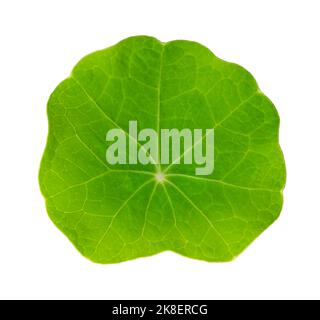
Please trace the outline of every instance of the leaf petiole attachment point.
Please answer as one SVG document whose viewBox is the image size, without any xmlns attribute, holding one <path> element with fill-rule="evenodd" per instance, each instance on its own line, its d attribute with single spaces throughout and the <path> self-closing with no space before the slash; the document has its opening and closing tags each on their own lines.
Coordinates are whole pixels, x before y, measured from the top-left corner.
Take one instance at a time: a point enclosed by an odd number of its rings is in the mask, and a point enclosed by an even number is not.
<svg viewBox="0 0 320 320">
<path fill-rule="evenodd" d="M 166 179 L 165 173 L 164 173 L 160 171 L 158 172 L 156 172 L 155 177 L 155 181 L 156 179 L 157 183 L 164 183 L 164 182 Z"/>
</svg>

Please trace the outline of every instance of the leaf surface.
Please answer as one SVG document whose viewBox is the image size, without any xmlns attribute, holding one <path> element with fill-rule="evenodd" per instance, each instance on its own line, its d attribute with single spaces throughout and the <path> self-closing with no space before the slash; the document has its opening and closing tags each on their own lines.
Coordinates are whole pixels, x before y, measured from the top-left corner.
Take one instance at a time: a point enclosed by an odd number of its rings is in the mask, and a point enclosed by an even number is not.
<svg viewBox="0 0 320 320">
<path fill-rule="evenodd" d="M 48 103 L 49 135 L 40 170 L 40 184 L 50 218 L 84 256 L 98 263 L 115 263 L 170 250 L 188 257 L 209 261 L 229 261 L 240 254 L 252 241 L 277 219 L 282 207 L 282 192 L 285 182 L 285 168 L 283 156 L 278 142 L 279 120 L 278 114 L 272 103 L 259 89 L 252 75 L 238 65 L 221 60 L 206 48 L 198 43 L 182 40 L 163 43 L 151 37 L 141 36 L 126 39 L 114 46 L 88 55 L 77 64 L 71 75 L 58 86 L 52 94 Z M 162 128 L 215 129 L 215 169 L 210 176 L 195 176 L 195 165 L 174 164 L 164 165 L 109 165 L 106 160 L 106 131 L 115 128 L 121 128 L 127 132 L 129 120 L 137 120 L 140 128 L 152 128 L 158 131 Z M 160 184 L 154 177 L 159 169 L 165 174 L 165 182 Z"/>
</svg>

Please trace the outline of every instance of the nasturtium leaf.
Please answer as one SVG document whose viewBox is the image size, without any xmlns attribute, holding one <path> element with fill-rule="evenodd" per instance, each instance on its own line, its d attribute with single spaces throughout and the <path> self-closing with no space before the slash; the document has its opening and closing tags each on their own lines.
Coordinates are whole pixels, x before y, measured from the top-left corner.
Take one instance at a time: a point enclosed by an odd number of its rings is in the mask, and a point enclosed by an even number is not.
<svg viewBox="0 0 320 320">
<path fill-rule="evenodd" d="M 252 75 L 238 65 L 221 60 L 205 47 L 197 43 L 181 40 L 163 43 L 152 37 L 140 36 L 126 39 L 112 47 L 88 55 L 77 64 L 69 77 L 58 85 L 48 101 L 49 135 L 40 170 L 40 184 L 50 218 L 84 256 L 97 263 L 116 263 L 169 250 L 191 258 L 218 262 L 229 261 L 237 256 L 279 216 L 283 201 L 282 192 L 285 182 L 285 164 L 278 140 L 279 118 L 274 105 L 259 89 Z M 128 135 L 128 122 L 136 119 L 140 128 L 151 128 L 157 131 L 161 128 L 215 129 L 214 159 L 214 172 L 206 176 L 195 175 L 195 164 L 122 164 L 110 165 L 106 160 L 107 141 L 106 132 L 114 128 L 122 128 Z"/>
</svg>

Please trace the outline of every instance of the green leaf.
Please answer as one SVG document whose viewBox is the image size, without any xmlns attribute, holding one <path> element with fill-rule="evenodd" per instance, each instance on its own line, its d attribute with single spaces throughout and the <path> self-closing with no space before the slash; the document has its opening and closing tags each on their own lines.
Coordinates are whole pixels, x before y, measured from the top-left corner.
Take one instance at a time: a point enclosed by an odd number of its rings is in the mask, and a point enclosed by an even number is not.
<svg viewBox="0 0 320 320">
<path fill-rule="evenodd" d="M 278 142 L 279 118 L 276 110 L 272 103 L 259 89 L 253 77 L 239 65 L 226 62 L 216 57 L 206 48 L 198 43 L 187 41 L 175 41 L 163 43 L 151 37 L 141 36 L 126 39 L 114 46 L 88 55 L 77 64 L 71 75 L 56 88 L 48 101 L 49 136 L 40 171 L 40 184 L 50 218 L 84 256 L 98 263 L 114 263 L 171 250 L 187 257 L 209 261 L 229 261 L 240 254 L 252 241 L 277 219 L 282 207 L 282 192 L 285 182 L 285 168 L 283 156 Z M 153 128 L 157 131 L 161 128 L 215 128 L 215 168 L 212 174 L 207 176 L 195 176 L 195 165 L 180 164 L 158 165 L 109 165 L 106 160 L 106 131 L 115 128 L 128 129 L 129 120 L 137 120 L 140 128 Z M 159 182 L 155 177 L 159 169 L 165 176 L 165 182 Z"/>
</svg>

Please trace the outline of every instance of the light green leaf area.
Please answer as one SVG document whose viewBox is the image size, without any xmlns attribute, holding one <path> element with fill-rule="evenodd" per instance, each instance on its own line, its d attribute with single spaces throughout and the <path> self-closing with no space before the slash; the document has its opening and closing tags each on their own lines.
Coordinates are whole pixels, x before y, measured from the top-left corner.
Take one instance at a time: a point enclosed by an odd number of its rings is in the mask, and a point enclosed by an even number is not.
<svg viewBox="0 0 320 320">
<path fill-rule="evenodd" d="M 285 182 L 285 164 L 278 140 L 279 116 L 273 104 L 259 89 L 252 75 L 238 65 L 221 60 L 205 47 L 197 43 L 188 41 L 175 41 L 163 43 L 154 38 L 142 36 L 126 39 L 114 46 L 88 55 L 78 63 L 68 78 L 59 84 L 48 101 L 49 136 L 40 171 L 40 184 L 50 218 L 84 256 L 97 263 L 114 263 L 151 255 L 169 250 L 191 258 L 216 262 L 230 261 L 237 256 L 279 216 L 283 201 L 282 192 Z M 166 165 L 109 165 L 106 160 L 106 131 L 115 128 L 121 128 L 127 132 L 129 120 L 137 120 L 140 128 L 215 129 L 215 168 L 212 174 L 207 176 L 195 176 L 195 165 L 172 164 Z M 157 169 L 165 173 L 165 181 L 160 183 L 156 178 Z"/>
</svg>

